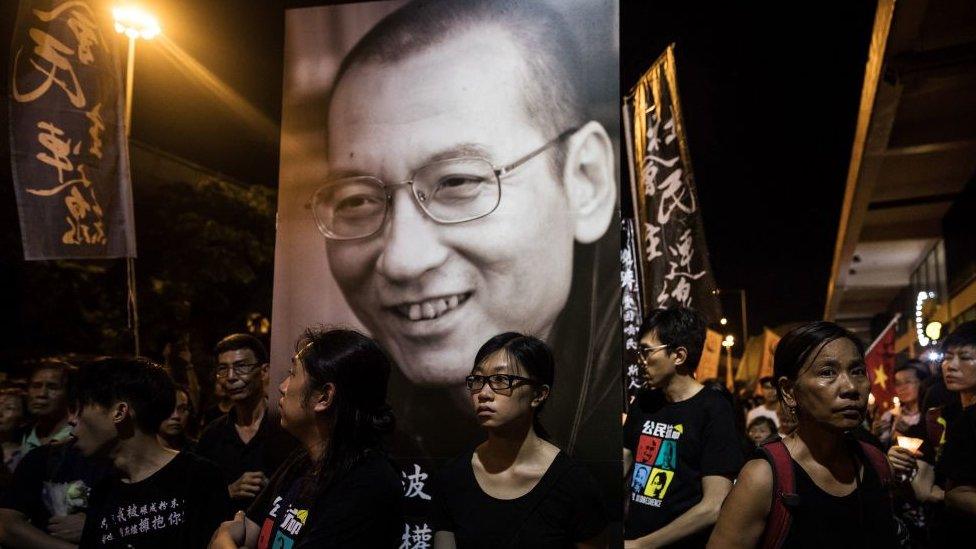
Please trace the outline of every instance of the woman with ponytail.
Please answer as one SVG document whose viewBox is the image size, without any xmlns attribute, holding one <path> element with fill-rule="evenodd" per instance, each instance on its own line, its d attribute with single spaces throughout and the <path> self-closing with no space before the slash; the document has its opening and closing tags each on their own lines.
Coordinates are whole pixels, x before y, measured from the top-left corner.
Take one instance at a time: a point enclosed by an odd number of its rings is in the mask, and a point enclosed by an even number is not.
<svg viewBox="0 0 976 549">
<path fill-rule="evenodd" d="M 340 329 L 309 329 L 299 341 L 287 377 L 279 386 L 280 395 L 279 405 L 282 427 L 298 439 L 305 448 L 281 467 L 248 511 L 223 524 L 214 536 L 210 547 L 244 547 L 262 549 L 273 547 L 397 547 L 402 533 L 402 514 L 400 508 L 402 489 L 399 473 L 381 449 L 381 436 L 393 429 L 394 419 L 386 400 L 388 378 L 392 367 L 390 359 L 375 341 L 355 331 Z"/>
<path fill-rule="evenodd" d="M 550 349 L 539 339 L 509 331 L 494 337 L 484 344 L 476 355 L 472 372 L 466 379 L 472 408 L 487 436 L 485 442 L 448 463 L 431 483 L 433 509 L 431 517 L 435 548 L 474 547 L 605 547 L 606 514 L 596 483 L 586 470 L 550 442 L 540 420 L 540 415 L 553 388 L 554 363 Z"/>
</svg>

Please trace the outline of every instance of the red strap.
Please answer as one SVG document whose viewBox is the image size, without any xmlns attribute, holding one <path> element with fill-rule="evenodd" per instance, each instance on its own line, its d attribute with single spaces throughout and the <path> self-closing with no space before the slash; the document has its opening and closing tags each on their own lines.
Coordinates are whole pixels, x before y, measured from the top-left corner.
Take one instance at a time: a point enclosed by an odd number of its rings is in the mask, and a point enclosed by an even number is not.
<svg viewBox="0 0 976 549">
<path fill-rule="evenodd" d="M 784 443 L 780 440 L 775 440 L 762 445 L 761 449 L 764 453 L 772 468 L 774 483 L 770 510 L 762 538 L 761 546 L 765 549 L 777 549 L 781 547 L 789 531 L 791 523 L 791 516 L 786 504 L 786 498 L 796 498 L 793 467 L 791 457 Z"/>
<path fill-rule="evenodd" d="M 862 451 L 871 466 L 875 471 L 880 479 L 883 487 L 888 487 L 891 483 L 892 475 L 890 467 L 887 462 L 885 455 L 875 446 L 867 442 L 859 440 Z"/>
</svg>

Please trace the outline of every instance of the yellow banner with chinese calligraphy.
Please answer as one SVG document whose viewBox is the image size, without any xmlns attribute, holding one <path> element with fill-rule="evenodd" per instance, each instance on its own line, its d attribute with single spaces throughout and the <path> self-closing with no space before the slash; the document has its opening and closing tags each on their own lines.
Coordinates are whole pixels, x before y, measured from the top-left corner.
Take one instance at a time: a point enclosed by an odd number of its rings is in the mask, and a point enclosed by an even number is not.
<svg viewBox="0 0 976 549">
<path fill-rule="evenodd" d="M 654 63 L 642 77 L 626 101 L 625 114 L 630 120 L 626 121 L 631 179 L 631 195 L 638 234 L 639 264 L 643 310 L 648 311 L 654 308 L 677 305 L 695 308 L 711 322 L 715 322 L 722 316 L 710 265 L 681 111 L 677 85 L 674 51 L 672 44 Z"/>
<path fill-rule="evenodd" d="M 123 105 L 114 33 L 104 31 L 111 28 L 109 5 L 99 0 L 21 0 L 11 48 L 10 96 L 12 168 L 25 260 L 135 257 L 135 241 L 127 147 L 122 120 Z"/>
</svg>

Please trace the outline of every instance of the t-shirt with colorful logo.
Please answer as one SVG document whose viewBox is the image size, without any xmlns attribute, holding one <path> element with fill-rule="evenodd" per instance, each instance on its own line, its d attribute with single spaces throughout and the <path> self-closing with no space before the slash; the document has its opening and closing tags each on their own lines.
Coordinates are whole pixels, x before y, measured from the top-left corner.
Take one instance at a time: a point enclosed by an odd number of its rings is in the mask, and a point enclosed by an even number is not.
<svg viewBox="0 0 976 549">
<path fill-rule="evenodd" d="M 400 476 L 389 460 L 377 453 L 371 453 L 359 461 L 341 478 L 336 479 L 330 488 L 320 491 L 314 485 L 313 466 L 303 452 L 282 466 L 248 511 L 247 518 L 261 526 L 256 549 L 299 549 L 305 547 L 369 547 L 396 546 L 402 534 L 402 514 L 400 508 L 402 489 Z"/>
<path fill-rule="evenodd" d="M 719 475 L 734 478 L 741 467 L 743 458 L 740 442 L 735 428 L 731 403 L 718 391 L 706 387 L 686 401 L 667 403 L 659 391 L 642 391 L 630 409 L 624 427 L 624 446 L 632 452 L 634 463 L 630 474 L 624 539 L 635 539 L 660 529 L 698 503 L 702 497 L 701 480 L 703 476 Z M 698 535 L 694 544 L 707 539 L 708 532 Z"/>
</svg>

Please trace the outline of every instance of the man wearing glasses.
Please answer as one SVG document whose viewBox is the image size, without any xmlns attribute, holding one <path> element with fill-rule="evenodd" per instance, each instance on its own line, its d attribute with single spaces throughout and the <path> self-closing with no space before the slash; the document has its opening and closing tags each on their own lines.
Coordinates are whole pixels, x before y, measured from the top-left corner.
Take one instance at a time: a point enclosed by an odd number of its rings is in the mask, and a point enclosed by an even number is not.
<svg viewBox="0 0 976 549">
<path fill-rule="evenodd" d="M 247 334 L 232 334 L 221 340 L 216 346 L 215 384 L 220 384 L 233 406 L 229 412 L 210 423 L 204 430 L 194 452 L 220 466 L 234 509 L 246 509 L 255 496 L 267 485 L 268 480 L 296 446 L 296 441 L 280 427 L 278 418 L 269 415 L 265 390 L 269 380 L 269 367 L 267 351 L 259 339 Z"/>
<path fill-rule="evenodd" d="M 639 359 L 645 370 L 646 384 L 628 411 L 624 427 L 624 471 L 629 477 L 629 490 L 624 528 L 625 546 L 632 547 L 705 547 L 722 503 L 743 461 L 731 404 L 721 393 L 706 388 L 693 377 L 705 342 L 706 326 L 703 318 L 690 308 L 654 309 L 644 320 L 640 330 Z"/>
<path fill-rule="evenodd" d="M 327 138 L 329 172 L 312 195 L 309 208 L 323 237 L 331 271 L 353 313 L 391 353 L 404 376 L 391 381 L 392 399 L 402 426 L 427 453 L 444 457 L 460 451 L 478 431 L 443 387 L 456 387 L 459 398 L 479 345 L 494 334 L 516 330 L 547 340 L 556 352 L 557 382 L 565 388 L 550 403 L 553 437 L 564 449 L 597 459 L 617 442 L 611 431 L 620 402 L 619 264 L 617 232 L 611 229 L 617 206 L 614 149 L 605 128 L 585 113 L 577 46 L 561 18 L 542 2 L 446 2 L 410 3 L 374 27 L 343 60 L 329 99 Z"/>
</svg>

